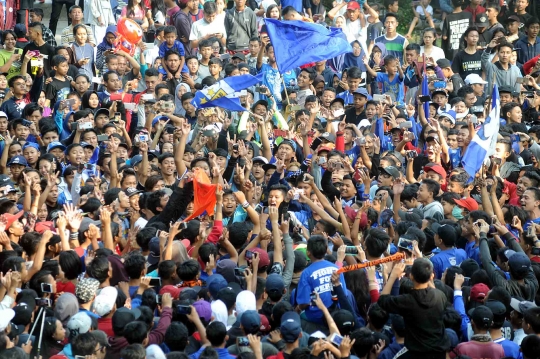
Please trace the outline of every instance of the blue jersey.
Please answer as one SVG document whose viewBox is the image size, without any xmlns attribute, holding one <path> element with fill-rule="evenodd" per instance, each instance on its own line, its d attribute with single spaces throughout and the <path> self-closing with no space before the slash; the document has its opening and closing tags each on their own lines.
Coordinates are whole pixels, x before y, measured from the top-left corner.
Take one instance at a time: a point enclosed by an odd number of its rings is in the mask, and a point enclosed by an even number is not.
<svg viewBox="0 0 540 359">
<path fill-rule="evenodd" d="M 401 65 L 404 61 L 403 57 L 405 46 L 405 42 L 406 40 L 404 36 L 397 34 L 395 38 L 389 39 L 385 36 L 381 36 L 375 39 L 374 43 L 382 43 L 386 46 L 387 55 L 392 55 L 399 59 Z"/>
<path fill-rule="evenodd" d="M 466 244 L 465 251 L 467 255 L 467 257 L 473 259 L 480 265 L 481 265 L 481 263 L 479 255 L 479 246 L 477 246 L 475 241 L 471 241 Z"/>
<path fill-rule="evenodd" d="M 441 279 L 442 275 L 447 268 L 451 266 L 459 266 L 467 257 L 467 253 L 462 249 L 452 248 L 441 252 L 430 258 L 433 264 L 434 271 L 436 279 Z"/>
<path fill-rule="evenodd" d="M 311 306 L 311 301 L 310 296 L 312 292 L 316 291 L 326 307 L 330 307 L 333 303 L 331 291 L 332 292 L 333 286 L 331 280 L 332 274 L 339 268 L 334 264 L 325 260 L 320 260 L 322 261 L 315 262 L 308 266 L 302 273 L 298 283 L 296 300 L 298 304 L 309 304 L 305 311 L 306 318 L 310 321 L 315 322 L 321 322 L 324 314 L 315 306 Z M 344 290 L 346 291 L 344 276 L 341 273 L 340 280 Z"/>
</svg>

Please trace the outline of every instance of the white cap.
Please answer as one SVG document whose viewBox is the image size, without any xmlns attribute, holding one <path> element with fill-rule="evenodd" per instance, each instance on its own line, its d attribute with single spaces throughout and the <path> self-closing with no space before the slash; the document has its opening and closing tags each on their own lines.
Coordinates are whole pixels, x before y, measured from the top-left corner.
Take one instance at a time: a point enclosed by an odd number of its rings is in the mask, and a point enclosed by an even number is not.
<svg viewBox="0 0 540 359">
<path fill-rule="evenodd" d="M 482 79 L 482 77 L 477 74 L 469 74 L 465 79 L 464 81 L 466 85 L 479 84 L 484 84 L 484 85 L 488 83 Z"/>
<path fill-rule="evenodd" d="M 15 312 L 11 309 L 8 308 L 0 310 L 0 332 L 3 332 L 8 326 L 11 321 L 14 317 L 15 316 Z"/>
<path fill-rule="evenodd" d="M 118 293 L 117 288 L 108 286 L 102 289 L 96 297 L 93 304 L 93 311 L 101 317 L 106 315 L 110 313 L 115 305 Z"/>
<path fill-rule="evenodd" d="M 162 350 L 158 345 L 154 344 L 152 344 L 146 348 L 146 358 L 149 359 L 166 359 L 166 357 Z"/>
<path fill-rule="evenodd" d="M 254 293 L 250 291 L 244 290 L 237 295 L 236 302 L 236 308 L 237 316 L 239 317 L 245 312 L 248 310 L 257 310 L 256 307 L 256 299 Z"/>
<path fill-rule="evenodd" d="M 357 127 L 360 129 L 360 128 L 367 127 L 371 127 L 371 125 L 372 125 L 370 121 L 366 119 L 362 119 L 358 125 Z"/>
<path fill-rule="evenodd" d="M 0 117 L 3 117 L 8 118 L 7 114 L 5 112 L 1 111 L 0 112 Z"/>
</svg>

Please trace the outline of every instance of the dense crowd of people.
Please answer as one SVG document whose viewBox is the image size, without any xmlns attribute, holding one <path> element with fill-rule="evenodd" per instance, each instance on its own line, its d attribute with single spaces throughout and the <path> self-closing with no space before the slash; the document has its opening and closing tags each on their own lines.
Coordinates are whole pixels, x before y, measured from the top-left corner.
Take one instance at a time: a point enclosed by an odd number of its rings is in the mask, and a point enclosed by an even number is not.
<svg viewBox="0 0 540 359">
<path fill-rule="evenodd" d="M 71 1 L 54 0 L 48 28 L 41 6 L 30 10 L 30 23 L 1 33 L 0 62 L 0 359 L 91 359 L 347 359 L 540 358 L 540 39 L 540 6 L 531 0 L 421 0 L 410 3 L 413 20 L 405 25 L 398 0 L 370 1 L 336 0 L 329 9 L 319 0 L 219 0 Z M 341 29 L 352 51 L 281 73 L 275 51 L 283 52 L 269 34 L 266 19 L 303 22 Z M 244 110 L 202 104 L 195 98 L 241 75 L 259 76 L 261 82 L 238 91 L 229 100 L 238 101 Z M 145 35 L 132 49 L 118 39 L 118 19 L 134 19 Z M 59 31 L 56 24 L 64 3 L 68 8 L 69 26 Z M 479 164 L 471 173 L 471 161 Z"/>
</svg>

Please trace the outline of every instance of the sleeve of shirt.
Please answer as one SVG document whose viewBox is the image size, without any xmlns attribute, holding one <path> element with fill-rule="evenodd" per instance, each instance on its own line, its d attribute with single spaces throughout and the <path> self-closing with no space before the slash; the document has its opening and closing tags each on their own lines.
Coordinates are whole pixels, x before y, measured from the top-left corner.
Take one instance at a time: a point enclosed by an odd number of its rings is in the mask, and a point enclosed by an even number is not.
<svg viewBox="0 0 540 359">
<path fill-rule="evenodd" d="M 296 302 L 301 305 L 302 304 L 308 304 L 310 303 L 310 299 L 311 289 L 309 284 L 307 280 L 308 276 L 308 272 L 304 271 L 301 276 L 297 287 L 296 298 Z"/>
<path fill-rule="evenodd" d="M 469 319 L 465 311 L 465 306 L 463 300 L 463 295 L 461 290 L 455 290 L 454 293 L 454 300 L 453 304 L 454 308 L 460 315 L 462 319 L 462 321 L 461 328 L 463 337 L 466 338 L 467 336 L 467 328 L 469 321 Z"/>
</svg>

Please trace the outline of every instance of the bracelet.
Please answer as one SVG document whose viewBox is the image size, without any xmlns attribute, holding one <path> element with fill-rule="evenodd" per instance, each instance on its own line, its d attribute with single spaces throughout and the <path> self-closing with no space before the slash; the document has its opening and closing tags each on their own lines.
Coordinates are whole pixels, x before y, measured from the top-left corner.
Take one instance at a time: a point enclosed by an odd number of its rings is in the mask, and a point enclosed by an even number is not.
<svg viewBox="0 0 540 359">
<path fill-rule="evenodd" d="M 249 207 L 250 205 L 248 201 L 245 201 L 242 205 L 243 208 L 245 209 Z"/>
<path fill-rule="evenodd" d="M 78 239 L 78 232 L 79 231 L 70 233 L 70 239 Z"/>
</svg>

